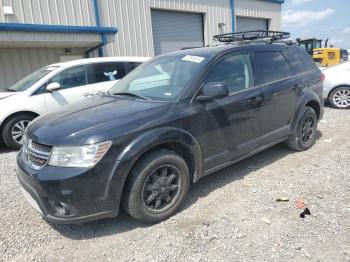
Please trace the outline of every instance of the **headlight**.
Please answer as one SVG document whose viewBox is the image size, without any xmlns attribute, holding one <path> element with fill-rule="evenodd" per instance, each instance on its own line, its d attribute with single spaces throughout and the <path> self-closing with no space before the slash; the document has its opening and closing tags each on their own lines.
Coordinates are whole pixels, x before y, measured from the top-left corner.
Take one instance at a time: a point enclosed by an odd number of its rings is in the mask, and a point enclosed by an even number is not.
<svg viewBox="0 0 350 262">
<path fill-rule="evenodd" d="M 104 156 L 108 151 L 113 142 L 108 141 L 104 142 L 95 144 L 76 147 L 75 146 L 61 147 L 53 147 L 49 163 L 50 166 L 69 167 L 92 167 L 96 165 Z"/>
</svg>

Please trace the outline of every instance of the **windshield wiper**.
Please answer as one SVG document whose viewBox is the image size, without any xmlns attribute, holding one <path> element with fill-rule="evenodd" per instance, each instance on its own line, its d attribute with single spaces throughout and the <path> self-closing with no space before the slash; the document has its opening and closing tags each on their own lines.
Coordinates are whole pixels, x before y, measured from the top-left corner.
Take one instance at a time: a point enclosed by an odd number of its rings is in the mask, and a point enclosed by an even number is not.
<svg viewBox="0 0 350 262">
<path fill-rule="evenodd" d="M 145 100 L 151 100 L 151 99 L 145 96 L 138 95 L 133 93 L 127 92 L 116 92 L 118 93 L 113 93 L 113 95 L 128 96 L 138 98 Z"/>
<path fill-rule="evenodd" d="M 13 90 L 9 88 L 6 88 L 5 91 L 10 92 L 18 92 L 15 90 Z"/>
</svg>

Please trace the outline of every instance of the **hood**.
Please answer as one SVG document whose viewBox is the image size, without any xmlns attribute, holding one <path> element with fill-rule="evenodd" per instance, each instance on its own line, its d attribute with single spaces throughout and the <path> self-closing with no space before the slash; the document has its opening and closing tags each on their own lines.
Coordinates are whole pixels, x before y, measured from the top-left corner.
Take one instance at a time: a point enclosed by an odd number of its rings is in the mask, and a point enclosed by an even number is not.
<svg viewBox="0 0 350 262">
<path fill-rule="evenodd" d="M 16 92 L 0 92 L 0 100 L 5 98 L 16 94 Z"/>
<path fill-rule="evenodd" d="M 114 139 L 125 134 L 136 131 L 150 124 L 155 119 L 160 119 L 169 103 L 149 101 L 142 100 L 117 96 L 98 96 L 81 102 L 64 107 L 60 110 L 50 114 L 40 117 L 31 124 L 28 129 L 28 136 L 41 143 L 51 145 L 80 145 Z"/>
</svg>

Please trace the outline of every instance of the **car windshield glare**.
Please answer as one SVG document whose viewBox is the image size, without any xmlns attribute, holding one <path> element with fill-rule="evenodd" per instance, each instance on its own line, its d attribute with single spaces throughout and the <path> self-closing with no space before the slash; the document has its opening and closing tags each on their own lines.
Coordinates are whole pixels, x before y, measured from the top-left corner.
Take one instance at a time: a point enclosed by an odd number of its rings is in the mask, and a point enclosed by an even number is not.
<svg viewBox="0 0 350 262">
<path fill-rule="evenodd" d="M 176 55 L 168 55 L 159 57 L 137 68 L 116 84 L 111 90 L 112 95 L 129 93 L 141 97 L 147 97 L 148 99 L 169 101 L 178 97 L 181 92 L 186 86 L 207 62 L 209 57 L 180 54 Z"/>
<path fill-rule="evenodd" d="M 21 92 L 26 90 L 32 86 L 32 85 L 51 72 L 56 69 L 60 67 L 57 66 L 47 66 L 49 67 L 45 67 L 38 70 L 21 80 L 9 88 L 7 89 L 10 91 L 17 92 Z"/>
</svg>

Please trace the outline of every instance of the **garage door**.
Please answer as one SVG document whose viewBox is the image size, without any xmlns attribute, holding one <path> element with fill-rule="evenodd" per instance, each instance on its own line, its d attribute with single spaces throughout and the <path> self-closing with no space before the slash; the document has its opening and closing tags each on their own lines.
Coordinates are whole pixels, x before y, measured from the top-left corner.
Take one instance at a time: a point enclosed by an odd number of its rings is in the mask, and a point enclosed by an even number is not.
<svg viewBox="0 0 350 262">
<path fill-rule="evenodd" d="M 268 30 L 268 19 L 249 18 L 247 17 L 237 17 L 236 20 L 236 30 L 237 32 L 255 30 Z"/>
<path fill-rule="evenodd" d="M 195 47 L 199 47 L 204 45 L 203 34 L 203 19 L 202 14 L 195 13 L 177 12 L 158 10 L 151 10 L 152 18 L 152 24 L 154 47 L 155 55 L 158 55 L 170 52 L 179 50 L 182 48 Z"/>
</svg>

